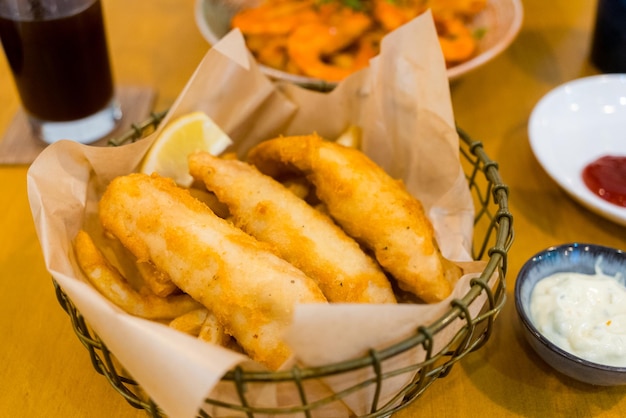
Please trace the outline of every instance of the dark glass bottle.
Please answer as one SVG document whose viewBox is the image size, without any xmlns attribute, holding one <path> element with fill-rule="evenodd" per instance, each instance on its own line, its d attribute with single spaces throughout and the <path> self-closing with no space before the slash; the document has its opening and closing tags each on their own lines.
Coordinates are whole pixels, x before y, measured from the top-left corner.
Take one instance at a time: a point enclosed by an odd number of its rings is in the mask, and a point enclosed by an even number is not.
<svg viewBox="0 0 626 418">
<path fill-rule="evenodd" d="M 598 0 L 596 20 L 592 39 L 591 52 L 591 62 L 601 71 L 605 73 L 626 73 L 626 0 Z"/>
</svg>

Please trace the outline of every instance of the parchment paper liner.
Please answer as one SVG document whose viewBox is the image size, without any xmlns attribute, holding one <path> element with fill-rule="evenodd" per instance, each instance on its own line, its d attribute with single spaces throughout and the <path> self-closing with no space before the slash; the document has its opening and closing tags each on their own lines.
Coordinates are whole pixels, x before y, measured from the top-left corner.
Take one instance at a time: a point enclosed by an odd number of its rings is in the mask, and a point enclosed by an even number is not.
<svg viewBox="0 0 626 418">
<path fill-rule="evenodd" d="M 463 262 L 467 275 L 460 280 L 450 298 L 466 295 L 469 278 L 478 275 L 485 263 L 470 262 L 474 207 L 459 161 L 458 144 L 445 69 L 432 18 L 428 12 L 384 38 L 381 55 L 372 61 L 370 67 L 347 78 L 329 95 L 306 90 L 293 85 L 271 83 L 260 71 L 246 49 L 241 33 L 233 30 L 207 53 L 159 129 L 171 119 L 194 110 L 204 110 L 235 140 L 235 149 L 242 157 L 254 143 L 281 134 L 307 134 L 313 132 L 334 139 L 352 123 L 363 128 L 363 150 L 394 177 L 403 179 L 409 190 L 421 200 L 435 227 L 442 251 L 450 259 Z M 160 324 L 127 315 L 96 292 L 86 281 L 75 264 L 71 241 L 83 224 L 96 230 L 95 209 L 100 194 L 112 178 L 134 171 L 157 133 L 147 139 L 119 148 L 98 148 L 63 140 L 48 147 L 32 165 L 28 174 L 28 192 L 34 220 L 48 270 L 113 353 L 145 391 L 171 417 L 194 417 L 208 392 L 225 400 L 236 399 L 236 394 L 218 381 L 222 374 L 240 362 L 250 368 L 259 367 L 243 355 L 209 345 Z M 450 308 L 449 299 L 438 304 L 385 306 L 365 305 L 298 306 L 292 326 L 285 338 L 292 345 L 300 366 L 316 366 L 364 355 L 371 348 L 384 348 L 414 333 L 418 326 L 433 322 Z M 368 413 L 373 388 L 369 388 L 315 412 L 314 416 L 338 417 Z M 257 404 L 267 406 L 288 404 L 298 397 L 292 384 L 247 386 Z M 354 372 L 322 382 L 310 382 L 310 401 L 364 377 L 362 372 Z M 383 369 L 419 362 L 425 355 L 417 348 L 384 363 Z M 401 375 L 385 381 L 381 402 L 386 403 L 412 376 Z M 446 344 L 463 324 L 452 324 L 436 336 L 434 351 Z M 480 297 L 470 308 L 475 316 L 486 300 Z M 210 410 L 214 416 L 238 416 L 231 412 Z"/>
</svg>

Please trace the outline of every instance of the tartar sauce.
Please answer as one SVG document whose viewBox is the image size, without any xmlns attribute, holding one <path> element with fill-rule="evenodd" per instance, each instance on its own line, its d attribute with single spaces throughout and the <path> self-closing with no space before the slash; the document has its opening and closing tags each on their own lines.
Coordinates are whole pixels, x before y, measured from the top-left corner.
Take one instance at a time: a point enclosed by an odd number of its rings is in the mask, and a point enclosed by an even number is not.
<svg viewBox="0 0 626 418">
<path fill-rule="evenodd" d="M 608 276 L 597 269 L 596 274 L 589 275 L 570 272 L 554 274 L 539 281 L 535 286 L 531 295 L 530 313 L 534 325 L 546 338 L 564 350 L 592 362 L 607 365 L 626 367 L 626 287 L 622 275 Z"/>
</svg>

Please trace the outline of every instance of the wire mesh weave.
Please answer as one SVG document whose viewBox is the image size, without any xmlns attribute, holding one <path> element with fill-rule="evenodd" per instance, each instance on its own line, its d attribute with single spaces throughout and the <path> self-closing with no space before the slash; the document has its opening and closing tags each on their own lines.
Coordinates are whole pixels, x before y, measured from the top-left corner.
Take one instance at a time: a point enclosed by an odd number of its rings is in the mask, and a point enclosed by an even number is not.
<svg viewBox="0 0 626 418">
<path fill-rule="evenodd" d="M 464 297 L 452 300 L 447 313 L 430 325 L 419 327 L 411 337 L 381 350 L 370 350 L 367 356 L 335 364 L 311 368 L 294 367 L 290 370 L 277 372 L 252 372 L 236 367 L 223 376 L 221 384 L 232 385 L 238 399 L 230 403 L 210 398 L 205 399 L 205 407 L 198 411 L 198 417 L 211 417 L 209 411 L 219 407 L 250 418 L 263 414 L 285 415 L 298 413 L 305 417 L 311 417 L 314 411 L 364 388 L 371 387 L 374 394 L 368 413 L 360 417 L 384 417 L 407 406 L 424 392 L 435 380 L 448 374 L 452 366 L 470 352 L 480 348 L 490 337 L 495 319 L 505 301 L 505 276 L 507 268 L 507 255 L 513 240 L 512 216 L 508 208 L 508 188 L 501 179 L 497 164 L 488 157 L 481 142 L 472 140 L 463 130 L 457 129 L 460 137 L 460 155 L 467 180 L 474 199 L 476 210 L 474 221 L 475 235 L 472 255 L 474 259 L 488 261 L 480 277 L 471 280 L 471 288 Z M 93 331 L 57 283 L 53 281 L 58 301 L 69 316 L 76 335 L 89 352 L 93 366 L 133 407 L 145 410 L 153 418 L 163 418 L 164 414 L 117 362 L 114 356 Z M 253 406 L 246 390 L 251 384 L 276 385 L 287 383 L 295 385 L 300 398 L 297 406 L 266 408 Z M 306 381 L 349 373 L 357 370 L 370 370 L 368 378 L 325 398 L 310 401 L 307 397 Z M 164 113 L 153 113 L 149 119 L 140 125 L 133 125 L 131 130 L 118 139 L 110 141 L 110 145 L 115 146 L 140 139 L 156 128 L 164 116 Z M 425 360 L 398 370 L 383 370 L 382 362 L 420 346 L 425 352 Z M 380 402 L 381 388 L 386 379 L 405 373 L 414 373 L 413 379 L 401 388 L 391 400 Z M 463 325 L 442 348 L 435 351 L 433 345 L 434 337 L 453 322 L 463 320 Z M 472 317 L 468 306 L 481 295 L 486 295 L 486 303 L 478 315 Z M 488 283 L 494 272 L 498 272 L 497 282 L 491 287 Z"/>
</svg>

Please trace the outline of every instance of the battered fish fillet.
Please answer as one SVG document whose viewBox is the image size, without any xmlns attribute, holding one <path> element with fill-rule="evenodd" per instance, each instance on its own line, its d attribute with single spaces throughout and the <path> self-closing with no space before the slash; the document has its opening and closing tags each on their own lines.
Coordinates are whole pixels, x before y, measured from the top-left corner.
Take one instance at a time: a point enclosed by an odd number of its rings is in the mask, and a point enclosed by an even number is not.
<svg viewBox="0 0 626 418">
<path fill-rule="evenodd" d="M 433 227 L 425 215 L 421 203 L 408 193 L 401 182 L 392 178 L 360 151 L 327 141 L 315 134 L 306 136 L 281 137 L 260 143 L 249 152 L 248 160 L 262 172 L 275 178 L 288 172 L 301 172 L 315 187 L 318 198 L 326 205 L 331 216 L 348 234 L 373 251 L 380 265 L 396 278 L 401 288 L 413 293 L 426 302 L 440 301 L 450 294 L 454 284 L 461 274 L 461 269 L 443 257 L 435 241 Z"/>
<path fill-rule="evenodd" d="M 227 205 L 233 221 L 236 225 L 259 240 L 274 245 L 280 256 L 299 268 L 317 282 L 329 302 L 396 303 L 395 297 L 389 281 L 378 265 L 364 253 L 356 241 L 349 237 L 327 216 L 318 211 L 272 178 L 262 174 L 253 166 L 241 161 L 216 157 L 205 151 L 189 156 L 190 173 L 196 180 L 203 181 L 209 191 L 213 192 L 219 200 Z"/>
<path fill-rule="evenodd" d="M 178 287 L 212 311 L 227 333 L 235 338 L 252 358 L 272 369 L 278 368 L 291 354 L 289 349 L 282 341 L 283 332 L 290 322 L 295 305 L 305 303 L 328 303 L 318 286 L 301 271 L 268 250 L 267 246 L 217 216 L 204 204 L 192 197 L 187 190 L 177 187 L 173 181 L 156 175 L 131 174 L 114 179 L 108 187 L 99 204 L 100 219 L 105 230 L 117 237 L 140 261 L 149 261 L 167 274 Z"/>
</svg>

